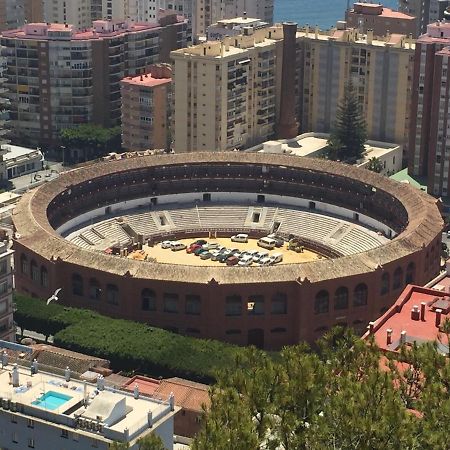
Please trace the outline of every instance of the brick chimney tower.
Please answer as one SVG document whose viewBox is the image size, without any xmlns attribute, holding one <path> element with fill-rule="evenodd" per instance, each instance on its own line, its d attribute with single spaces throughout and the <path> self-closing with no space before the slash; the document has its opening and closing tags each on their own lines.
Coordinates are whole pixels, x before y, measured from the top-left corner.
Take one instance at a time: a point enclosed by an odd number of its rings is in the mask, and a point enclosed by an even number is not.
<svg viewBox="0 0 450 450">
<path fill-rule="evenodd" d="M 282 76 L 280 110 L 279 121 L 277 125 L 277 137 L 281 139 L 288 139 L 296 137 L 298 133 L 299 124 L 295 115 L 295 71 L 297 66 L 296 61 L 296 40 L 297 24 L 293 22 L 285 22 L 283 25 L 283 36 L 284 34 L 283 47 Z"/>
</svg>

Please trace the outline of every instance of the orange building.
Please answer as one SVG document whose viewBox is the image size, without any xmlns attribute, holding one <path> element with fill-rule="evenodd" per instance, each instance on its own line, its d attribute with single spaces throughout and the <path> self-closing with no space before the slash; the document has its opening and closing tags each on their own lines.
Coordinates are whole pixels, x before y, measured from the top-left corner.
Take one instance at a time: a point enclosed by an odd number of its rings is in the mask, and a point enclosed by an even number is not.
<svg viewBox="0 0 450 450">
<path fill-rule="evenodd" d="M 130 150 L 163 149 L 170 148 L 170 128 L 172 81 L 172 70 L 168 64 L 157 64 L 150 67 L 149 73 L 133 77 L 124 78 L 121 82 L 122 108 L 122 144 L 125 149 Z"/>
</svg>

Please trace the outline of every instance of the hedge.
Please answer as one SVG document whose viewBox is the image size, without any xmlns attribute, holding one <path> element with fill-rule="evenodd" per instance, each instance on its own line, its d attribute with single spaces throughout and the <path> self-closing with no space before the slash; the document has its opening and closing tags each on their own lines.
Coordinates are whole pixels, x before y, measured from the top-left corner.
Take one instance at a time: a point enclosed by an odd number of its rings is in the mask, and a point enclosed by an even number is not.
<svg viewBox="0 0 450 450">
<path fill-rule="evenodd" d="M 55 345 L 68 349 L 111 360 L 111 367 L 115 370 L 135 371 L 157 377 L 179 376 L 205 382 L 213 381 L 216 370 L 230 365 L 240 351 L 239 347 L 217 341 L 193 338 L 180 335 L 132 321 L 110 318 L 91 311 L 67 307 L 57 304 L 46 305 L 44 301 L 16 294 L 15 299 L 17 307 L 15 318 L 17 326 L 47 335 L 53 334 Z"/>
</svg>

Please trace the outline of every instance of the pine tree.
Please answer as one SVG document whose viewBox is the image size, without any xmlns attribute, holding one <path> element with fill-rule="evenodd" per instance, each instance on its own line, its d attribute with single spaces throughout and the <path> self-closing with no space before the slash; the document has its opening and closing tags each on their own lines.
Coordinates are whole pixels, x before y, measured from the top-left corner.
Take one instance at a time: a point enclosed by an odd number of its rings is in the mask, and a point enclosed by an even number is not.
<svg viewBox="0 0 450 450">
<path fill-rule="evenodd" d="M 344 95 L 338 106 L 334 128 L 327 143 L 328 147 L 327 155 L 329 159 L 353 162 L 361 157 L 364 151 L 364 145 L 367 138 L 366 125 L 361 106 L 359 102 L 351 80 L 345 86 L 344 91 Z"/>
</svg>

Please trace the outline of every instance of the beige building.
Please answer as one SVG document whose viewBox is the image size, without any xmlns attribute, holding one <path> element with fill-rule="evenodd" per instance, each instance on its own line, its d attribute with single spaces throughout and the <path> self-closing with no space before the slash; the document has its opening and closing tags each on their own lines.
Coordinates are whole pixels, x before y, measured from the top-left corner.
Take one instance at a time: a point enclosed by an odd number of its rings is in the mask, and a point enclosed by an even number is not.
<svg viewBox="0 0 450 450">
<path fill-rule="evenodd" d="M 322 32 L 306 28 L 297 32 L 299 79 L 298 90 L 299 94 L 298 103 L 300 128 L 302 132 L 330 132 L 333 127 L 339 102 L 343 95 L 345 84 L 351 79 L 356 90 L 365 115 L 369 139 L 384 142 L 396 142 L 403 146 L 406 158 L 408 138 L 411 96 L 411 82 L 413 70 L 415 43 L 405 35 L 391 34 L 381 38 L 374 38 L 372 31 L 362 35 L 353 29 L 345 29 Z"/>
<path fill-rule="evenodd" d="M 17 28 L 24 25 L 25 23 L 38 22 L 43 20 L 43 5 L 42 0 L 0 0 L 0 32 L 5 30 Z"/>
<path fill-rule="evenodd" d="M 171 56 L 174 62 L 175 134 L 175 152 L 184 152 L 208 150 L 215 151 L 222 151 L 248 147 L 271 138 L 275 132 L 281 77 L 283 30 L 281 26 L 257 30 L 247 34 L 225 39 L 221 42 L 208 42 L 172 52 Z"/>
<path fill-rule="evenodd" d="M 122 112 L 122 145 L 124 149 L 132 151 L 151 149 L 163 149 L 170 148 L 171 141 L 170 130 L 170 125 L 172 94 L 172 71 L 169 64 L 159 64 L 151 67 L 148 73 L 133 77 L 124 78 L 121 82 Z"/>
<path fill-rule="evenodd" d="M 7 242 L 5 241 L 0 242 L 0 339 L 13 342 L 15 341 L 15 328 L 13 318 L 13 297 L 12 299 L 13 283 L 12 256 L 14 252 L 9 247 Z"/>
</svg>

